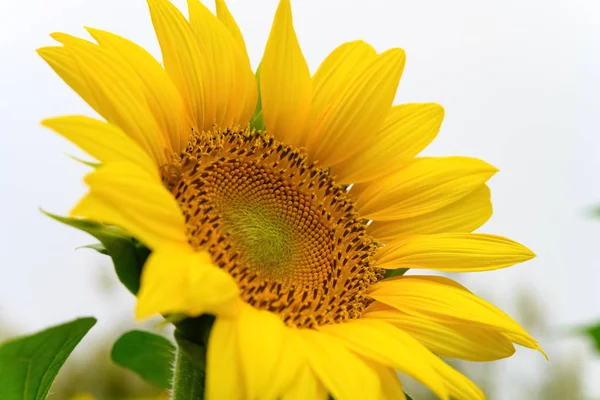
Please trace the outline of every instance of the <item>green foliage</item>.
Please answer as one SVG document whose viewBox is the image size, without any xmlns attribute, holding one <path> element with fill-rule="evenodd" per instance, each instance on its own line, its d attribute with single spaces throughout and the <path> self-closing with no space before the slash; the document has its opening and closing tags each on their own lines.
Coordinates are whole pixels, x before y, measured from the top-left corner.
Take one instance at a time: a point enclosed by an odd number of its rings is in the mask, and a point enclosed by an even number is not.
<svg viewBox="0 0 600 400">
<path fill-rule="evenodd" d="M 126 333 L 119 338 L 113 347 L 111 355 L 113 361 L 117 364 L 131 370 L 136 373 L 147 382 L 161 388 L 166 389 L 170 388 L 172 379 L 172 369 L 174 362 L 176 348 L 170 341 L 163 337 L 149 332 L 134 330 Z"/>
<path fill-rule="evenodd" d="M 253 115 L 250 121 L 250 127 L 259 130 L 265 130 L 265 128 L 262 110 L 262 103 L 260 89 L 260 75 L 261 67 L 260 64 L 256 71 L 256 75 L 258 90 L 258 97 L 256 107 Z"/>
<path fill-rule="evenodd" d="M 397 276 L 401 276 L 405 274 L 408 270 L 408 268 L 399 268 L 397 269 L 390 269 L 386 270 L 384 277 L 385 278 L 389 278 Z"/>
<path fill-rule="evenodd" d="M 81 318 L 58 326 L 52 327 L 38 333 L 8 341 L 0 346 L 0 399 L 7 400 L 43 400 L 47 397 L 50 387 L 63 364 L 76 346 L 97 321 L 93 318 Z"/>
<path fill-rule="evenodd" d="M 130 292 L 136 294 L 139 289 L 141 271 L 144 263 L 150 252 L 147 248 L 137 241 L 121 228 L 109 226 L 78 218 L 62 217 L 43 211 L 47 215 L 56 220 L 65 224 L 89 233 L 102 243 L 85 246 L 84 247 L 91 248 L 108 255 L 112 258 L 116 273 L 119 279 Z"/>
<path fill-rule="evenodd" d="M 590 339 L 591 338 L 597 351 L 600 352 L 600 323 L 597 323 L 599 324 L 589 326 L 583 329 L 583 333 L 587 335 Z"/>
</svg>

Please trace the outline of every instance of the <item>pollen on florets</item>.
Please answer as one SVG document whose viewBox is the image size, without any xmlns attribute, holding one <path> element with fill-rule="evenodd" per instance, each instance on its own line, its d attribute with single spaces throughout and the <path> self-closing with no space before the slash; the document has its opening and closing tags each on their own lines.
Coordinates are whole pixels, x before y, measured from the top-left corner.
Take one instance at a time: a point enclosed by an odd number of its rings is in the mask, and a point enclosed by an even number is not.
<svg viewBox="0 0 600 400">
<path fill-rule="evenodd" d="M 335 184 L 328 171 L 315 165 L 298 149 L 280 143 L 264 132 L 241 129 L 215 130 L 209 132 L 193 133 L 187 149 L 172 162 L 161 169 L 164 184 L 170 189 L 179 203 L 185 217 L 188 241 L 194 248 L 209 251 L 214 263 L 230 273 L 238 283 L 242 299 L 256 308 L 276 312 L 289 326 L 308 327 L 358 318 L 369 303 L 366 293 L 367 287 L 381 278 L 381 270 L 375 267 L 372 258 L 377 247 L 366 233 L 364 221 L 358 217 L 353 203 L 342 186 Z"/>
</svg>

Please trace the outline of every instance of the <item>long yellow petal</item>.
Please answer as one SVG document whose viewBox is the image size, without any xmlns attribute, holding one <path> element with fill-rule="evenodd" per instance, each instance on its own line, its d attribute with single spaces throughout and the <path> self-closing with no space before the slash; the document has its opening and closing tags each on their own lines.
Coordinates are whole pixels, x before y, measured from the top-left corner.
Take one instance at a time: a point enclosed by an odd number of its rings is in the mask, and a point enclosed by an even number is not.
<svg viewBox="0 0 600 400">
<path fill-rule="evenodd" d="M 188 107 L 196 127 L 201 130 L 211 129 L 216 120 L 216 97 L 215 88 L 211 86 L 212 79 L 209 61 L 202 51 L 197 39 L 188 22 L 176 7 L 167 0 L 147 0 L 153 24 L 161 49 L 165 69 L 175 84 Z"/>
<path fill-rule="evenodd" d="M 406 398 L 401 382 L 395 370 L 384 365 L 368 360 L 368 364 L 378 374 L 382 387 L 381 400 L 405 400 Z"/>
<path fill-rule="evenodd" d="M 395 221 L 374 221 L 368 228 L 370 234 L 381 242 L 386 243 L 404 235 L 417 234 L 433 234 L 451 232 L 471 232 L 478 228 L 488 221 L 492 214 L 492 207 L 489 187 L 483 185 L 471 193 L 457 201 L 434 211 L 414 217 Z"/>
<path fill-rule="evenodd" d="M 93 97 L 99 113 L 110 122 L 118 126 L 152 156 L 158 165 L 164 165 L 167 161 L 167 156 L 172 150 L 156 121 L 148 105 L 144 90 L 144 86 L 133 69 L 112 51 L 93 44 L 85 40 L 61 33 L 56 33 L 51 36 L 64 44 L 78 68 L 78 72 L 86 83 L 89 91 Z"/>
<path fill-rule="evenodd" d="M 362 217 L 379 221 L 397 220 L 419 216 L 439 209 L 456 201 L 469 194 L 482 185 L 497 172 L 496 168 L 481 160 L 467 157 L 441 157 L 439 158 L 424 158 L 416 159 L 405 167 L 396 173 L 378 180 L 373 181 L 358 197 L 359 211 Z"/>
<path fill-rule="evenodd" d="M 153 251 L 143 269 L 136 307 L 136 316 L 139 320 L 156 314 L 177 313 L 193 317 L 208 313 L 218 315 L 234 315 L 238 306 L 237 298 L 239 291 L 235 282 L 229 274 L 212 263 L 210 255 L 206 252 L 197 252 L 188 245 L 177 244 L 162 246 Z"/>
<path fill-rule="evenodd" d="M 293 386 L 300 380 L 305 380 L 310 387 L 305 389 L 315 394 L 306 398 L 318 398 L 327 397 L 325 389 L 316 378 L 308 367 L 305 351 L 303 349 L 302 341 L 297 329 L 285 327 L 284 342 L 281 351 L 281 358 L 272 384 L 276 390 L 278 397 L 288 393 Z M 303 393 L 301 388 L 291 389 L 292 393 Z"/>
<path fill-rule="evenodd" d="M 304 329 L 300 331 L 309 363 L 314 372 L 329 392 L 336 400 L 371 399 L 380 399 L 380 382 L 375 372 L 343 345 L 339 339 L 327 333 L 315 331 L 311 329 Z"/>
<path fill-rule="evenodd" d="M 439 131 L 444 115 L 444 110 L 440 105 L 433 103 L 423 103 L 421 104 L 405 104 L 392 107 L 388 114 L 384 125 L 379 132 L 369 138 L 369 146 L 348 159 L 341 165 L 335 169 L 336 181 L 343 183 L 358 183 L 379 178 L 385 175 L 393 173 L 409 161 L 428 145 L 436 136 Z"/>
<path fill-rule="evenodd" d="M 206 390 L 205 395 L 207 400 L 221 400 L 225 399 L 238 400 L 244 400 L 248 398 L 245 394 L 245 387 L 241 367 L 239 351 L 237 320 L 236 318 L 217 317 L 211 329 L 207 348 L 206 367 Z"/>
<path fill-rule="evenodd" d="M 402 312 L 422 318 L 426 318 L 443 323 L 468 323 L 478 326 L 486 327 L 504 333 L 511 334 L 511 340 L 518 344 L 541 351 L 541 349 L 535 340 L 516 322 L 501 310 L 475 295 L 459 284 L 447 278 L 428 276 L 402 276 L 381 281 L 371 287 L 369 296 L 378 301 L 393 307 Z"/>
<path fill-rule="evenodd" d="M 302 355 L 295 353 L 295 357 L 284 357 L 284 353 L 289 356 L 299 348 L 287 348 L 296 344 L 288 341 L 288 330 L 278 316 L 270 312 L 257 310 L 250 306 L 245 306 L 240 314 L 238 323 L 239 351 L 246 388 L 245 392 L 248 399 L 271 398 L 278 398 L 292 382 L 301 365 Z"/>
<path fill-rule="evenodd" d="M 159 248 L 162 244 L 178 243 L 182 244 L 187 243 L 184 218 L 176 201 L 156 176 L 151 174 L 139 166 L 131 163 L 119 162 L 102 166 L 86 176 L 85 181 L 90 188 L 90 192 L 79 202 L 71 212 L 71 216 L 84 217 L 99 222 L 119 226 L 125 229 L 151 249 Z"/>
<path fill-rule="evenodd" d="M 290 0 L 280 0 L 265 50 L 261 65 L 260 85 L 263 115 L 266 128 L 268 132 L 280 141 L 293 145 L 299 145 L 302 141 L 310 109 L 312 91 L 310 73 L 299 44 L 293 25 Z"/>
<path fill-rule="evenodd" d="M 148 154 L 132 139 L 117 127 L 107 122 L 84 116 L 64 116 L 43 120 L 42 125 L 57 132 L 78 146 L 100 162 L 107 163 L 126 161 L 139 166 L 150 174 L 159 179 L 158 168 Z"/>
<path fill-rule="evenodd" d="M 327 327 L 344 339 L 351 348 L 362 355 L 384 365 L 390 365 L 390 361 L 396 364 L 400 363 L 406 366 L 408 371 L 399 370 L 408 374 L 414 373 L 414 366 L 411 371 L 410 364 L 418 363 L 421 367 L 425 378 L 421 381 L 442 399 L 454 398 L 458 399 L 479 400 L 486 399 L 479 388 L 467 378 L 452 368 L 408 334 L 386 322 L 380 320 L 360 318 L 346 325 L 353 325 L 351 330 L 345 328 L 346 324 L 332 325 Z"/>
<path fill-rule="evenodd" d="M 306 146 L 310 155 L 314 154 L 327 132 L 316 129 L 323 119 L 327 118 L 333 107 L 352 82 L 356 80 L 377 57 L 375 49 L 364 41 L 352 41 L 340 45 L 327 56 L 316 71 L 312 79 L 313 93 L 310 120 L 311 129 L 306 132 Z"/>
<path fill-rule="evenodd" d="M 382 268 L 391 269 L 401 268 L 424 269 L 453 272 L 470 272 L 494 270 L 511 266 L 528 260 L 535 257 L 534 253 L 523 245 L 504 237 L 487 234 L 461 233 L 443 233 L 430 235 L 413 235 L 388 242 L 377 254 L 378 261 L 377 265 Z"/>
<path fill-rule="evenodd" d="M 322 166 L 333 166 L 349 158 L 373 141 L 375 134 L 382 126 L 393 102 L 404 66 L 405 60 L 405 52 L 401 49 L 391 49 L 378 56 L 336 96 L 334 96 L 322 118 L 318 119 L 313 136 L 320 139 L 313 156 Z"/>
<path fill-rule="evenodd" d="M 428 387 L 441 398 L 447 399 L 448 395 L 444 387 L 444 383 L 427 360 L 430 355 L 429 351 L 409 335 L 396 328 L 384 322 L 375 320 L 367 320 L 361 319 L 341 324 L 335 324 L 320 326 L 318 330 L 334 335 L 340 339 L 354 352 L 377 363 L 391 367 L 414 378 Z"/>
<path fill-rule="evenodd" d="M 62 80 L 97 112 L 101 114 L 100 109 L 86 81 L 80 72 L 77 64 L 68 50 L 61 46 L 48 46 L 37 49 L 37 53 L 43 58 Z"/>
<path fill-rule="evenodd" d="M 233 16 L 230 12 L 224 0 L 215 0 L 215 2 L 217 17 L 221 22 L 228 30 L 241 50 L 248 60 L 249 60 L 247 52 L 246 44 L 240 29 L 235 20 Z"/>
<path fill-rule="evenodd" d="M 245 56 L 228 29 L 198 0 L 188 0 L 188 6 L 190 18 L 190 26 L 198 38 L 204 56 L 209 60 L 210 74 L 212 81 L 210 86 L 215 89 L 216 111 L 215 123 L 222 127 L 228 127 L 233 124 L 245 126 L 248 122 L 256 104 L 258 92 L 255 78 L 250 66 L 249 59 Z"/>
<path fill-rule="evenodd" d="M 406 332 L 416 339 L 435 354 L 472 361 L 490 361 L 510 357 L 515 351 L 513 344 L 506 336 L 493 329 L 489 329 L 485 327 L 468 324 L 446 323 L 402 313 L 392 307 L 384 309 L 364 312 L 363 318 L 383 320 L 390 323 Z"/>
<path fill-rule="evenodd" d="M 174 152 L 178 153 L 186 148 L 191 128 L 191 120 L 187 113 L 181 97 L 176 87 L 158 61 L 143 48 L 130 40 L 115 34 L 97 29 L 86 28 L 100 46 L 110 49 L 119 54 L 123 61 L 131 67 L 141 81 L 148 104 L 159 126 L 169 140 Z"/>
<path fill-rule="evenodd" d="M 328 394 L 323 385 L 319 382 L 317 378 L 309 367 L 305 365 L 300 370 L 295 380 L 291 384 L 286 392 L 281 396 L 282 400 L 304 400 L 308 399 L 323 400 L 328 399 Z"/>
<path fill-rule="evenodd" d="M 444 362 L 436 358 L 436 362 L 434 364 L 436 370 L 443 378 L 448 391 L 452 399 L 471 400 L 485 400 L 486 396 L 476 384 L 456 370 Z"/>
</svg>

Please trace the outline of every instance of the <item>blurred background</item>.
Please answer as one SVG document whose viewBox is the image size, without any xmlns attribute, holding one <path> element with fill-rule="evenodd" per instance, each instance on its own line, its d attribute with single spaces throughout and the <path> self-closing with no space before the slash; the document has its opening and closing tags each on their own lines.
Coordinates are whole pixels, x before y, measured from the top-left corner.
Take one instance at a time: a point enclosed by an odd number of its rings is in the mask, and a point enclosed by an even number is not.
<svg viewBox="0 0 600 400">
<path fill-rule="evenodd" d="M 485 159 L 501 170 L 490 183 L 496 213 L 480 231 L 508 236 L 532 248 L 539 256 L 534 260 L 507 270 L 454 277 L 511 314 L 536 336 L 551 358 L 551 363 L 535 352 L 520 348 L 513 358 L 489 364 L 458 364 L 494 399 L 600 399 L 600 356 L 596 355 L 591 342 L 574 331 L 580 326 L 600 320 L 600 272 L 598 264 L 600 221 L 591 216 L 593 205 L 600 202 L 600 138 L 597 127 L 600 81 L 600 3 L 596 0 L 510 0 L 487 2 L 472 0 L 298 0 L 293 3 L 296 30 L 312 71 L 333 48 L 345 41 L 364 38 L 379 50 L 400 46 L 407 51 L 407 64 L 395 102 L 439 102 L 447 111 L 439 138 L 424 152 L 429 155 L 466 155 Z M 134 326 L 132 315 L 133 297 L 116 282 L 110 261 L 90 250 L 74 248 L 94 242 L 90 236 L 45 218 L 37 208 L 64 214 L 85 191 L 81 178 L 88 169 L 65 155 L 83 156 L 76 148 L 38 124 L 42 118 L 64 114 L 94 114 L 33 51 L 40 46 L 54 44 L 47 34 L 57 31 L 86 36 L 83 25 L 109 30 L 130 38 L 160 57 L 144 0 L 25 0 L 0 2 L 0 167 L 2 219 L 0 245 L 0 338 L 32 331 L 79 316 L 94 315 L 100 321 L 74 353 L 56 382 L 51 400 L 92 393 L 100 399 L 157 398 L 158 391 L 109 362 L 109 349 L 120 333 L 133 327 L 154 328 L 156 321 Z M 227 1 L 245 35 L 254 67 L 259 62 L 278 0 L 231 0 Z M 417 400 L 429 396 L 412 387 Z M 185 0 L 173 0 L 183 10 Z"/>
</svg>

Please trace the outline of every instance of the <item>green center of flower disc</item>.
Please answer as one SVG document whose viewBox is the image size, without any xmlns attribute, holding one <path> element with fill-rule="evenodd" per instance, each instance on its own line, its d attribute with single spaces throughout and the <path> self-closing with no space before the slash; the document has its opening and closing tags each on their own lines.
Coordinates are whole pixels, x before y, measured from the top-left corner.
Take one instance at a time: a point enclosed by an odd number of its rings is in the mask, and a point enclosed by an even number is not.
<svg viewBox="0 0 600 400">
<path fill-rule="evenodd" d="M 243 261 L 265 275 L 270 275 L 274 277 L 283 276 L 293 267 L 292 263 L 294 256 L 294 236 L 292 230 L 275 210 L 270 210 L 266 206 L 247 201 L 241 198 L 229 203 L 225 202 L 221 213 L 223 220 L 223 229 L 229 233 L 231 242 L 239 251 Z"/>
</svg>

